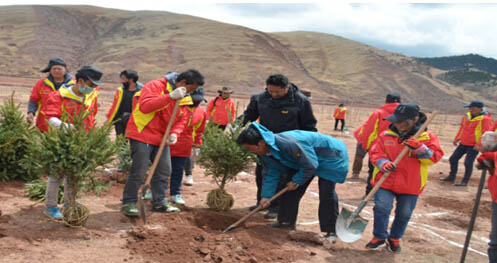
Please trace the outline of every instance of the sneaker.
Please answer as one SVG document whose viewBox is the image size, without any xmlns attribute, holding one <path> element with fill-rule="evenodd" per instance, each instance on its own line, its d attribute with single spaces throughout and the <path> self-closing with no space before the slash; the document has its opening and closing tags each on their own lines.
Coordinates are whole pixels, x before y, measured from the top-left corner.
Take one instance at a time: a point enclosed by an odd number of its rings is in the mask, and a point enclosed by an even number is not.
<svg viewBox="0 0 497 263">
<path fill-rule="evenodd" d="M 44 210 L 44 214 L 48 216 L 50 219 L 55 220 L 61 220 L 63 217 L 58 207 L 56 206 L 51 206 L 53 207 L 49 207 Z"/>
<path fill-rule="evenodd" d="M 323 237 L 327 240 L 332 243 L 336 243 L 337 236 L 336 233 L 332 232 L 329 232 Z"/>
<path fill-rule="evenodd" d="M 152 206 L 152 210 L 153 212 L 168 213 L 179 213 L 180 211 L 181 210 L 170 203 L 168 203 L 166 204 L 154 205 Z"/>
<path fill-rule="evenodd" d="M 377 250 L 381 248 L 386 246 L 386 242 L 385 239 L 378 239 L 374 237 L 373 237 L 369 243 L 365 246 L 367 248 L 365 249 L 373 250 Z"/>
<path fill-rule="evenodd" d="M 152 198 L 152 192 L 151 191 L 147 191 L 143 197 L 143 199 L 147 200 L 151 200 Z"/>
<path fill-rule="evenodd" d="M 190 186 L 194 184 L 193 177 L 192 175 L 187 175 L 185 178 L 184 184 Z"/>
<path fill-rule="evenodd" d="M 177 204 L 184 205 L 185 203 L 184 199 L 182 199 L 182 196 L 178 194 L 179 195 L 174 195 L 170 197 L 171 201 Z"/>
<path fill-rule="evenodd" d="M 397 253 L 401 252 L 400 241 L 400 239 L 388 238 L 387 241 L 388 247 L 387 247 L 389 251 L 393 253 Z"/>
<path fill-rule="evenodd" d="M 276 228 L 284 229 L 289 230 L 295 230 L 297 225 L 285 222 L 271 222 L 273 223 L 269 223 L 268 226 Z"/>
<path fill-rule="evenodd" d="M 463 180 L 459 181 L 461 182 L 455 184 L 455 186 L 467 186 L 467 181 Z"/>
<path fill-rule="evenodd" d="M 440 178 L 440 181 L 446 182 L 450 182 L 453 183 L 455 181 L 455 177 L 452 177 L 448 176 L 446 177 Z"/>
<path fill-rule="evenodd" d="M 278 212 L 275 211 L 271 209 L 269 209 L 269 210 L 265 215 L 264 213 L 264 218 L 269 219 L 274 219 L 278 217 Z"/>
<path fill-rule="evenodd" d="M 122 206 L 121 211 L 123 214 L 129 217 L 137 217 L 139 216 L 139 212 L 136 206 L 136 204 L 132 204 L 126 204 Z"/>
</svg>

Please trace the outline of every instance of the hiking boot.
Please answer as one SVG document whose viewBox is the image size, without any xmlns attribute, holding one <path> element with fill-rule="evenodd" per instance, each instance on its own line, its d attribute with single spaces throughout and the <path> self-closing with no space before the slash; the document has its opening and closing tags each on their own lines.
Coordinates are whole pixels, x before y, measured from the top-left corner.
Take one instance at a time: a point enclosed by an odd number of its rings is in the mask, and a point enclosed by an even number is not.
<svg viewBox="0 0 497 263">
<path fill-rule="evenodd" d="M 337 236 L 336 233 L 332 232 L 328 232 L 324 237 L 326 240 L 332 243 L 336 243 Z"/>
<path fill-rule="evenodd" d="M 182 199 L 182 196 L 178 194 L 179 195 L 174 195 L 170 197 L 171 201 L 177 204 L 184 205 L 185 203 L 184 199 Z"/>
<path fill-rule="evenodd" d="M 365 246 L 367 248 L 365 249 L 373 250 L 377 250 L 381 248 L 386 246 L 386 242 L 385 239 L 378 239 L 374 237 L 373 237 L 369 243 Z"/>
<path fill-rule="evenodd" d="M 139 212 L 136 206 L 137 205 L 132 203 L 130 204 L 126 204 L 122 206 L 121 211 L 125 216 L 132 217 L 137 217 L 139 216 Z"/>
<path fill-rule="evenodd" d="M 185 178 L 184 184 L 190 186 L 194 184 L 193 177 L 192 175 L 187 175 Z"/>
<path fill-rule="evenodd" d="M 152 193 L 151 191 L 147 191 L 143 197 L 144 200 L 150 200 L 154 197 L 152 197 Z"/>
<path fill-rule="evenodd" d="M 56 206 L 51 206 L 53 207 L 49 207 L 44 210 L 44 214 L 48 216 L 50 219 L 55 220 L 62 220 L 63 217 L 58 207 Z"/>
<path fill-rule="evenodd" d="M 440 181 L 446 182 L 450 182 L 453 183 L 455 181 L 455 177 L 452 177 L 448 176 L 446 177 L 440 178 Z"/>
<path fill-rule="evenodd" d="M 288 230 L 295 230 L 296 228 L 295 224 L 284 222 L 273 222 L 268 224 L 268 226 L 275 228 L 278 228 Z"/>
<path fill-rule="evenodd" d="M 152 207 L 152 211 L 154 212 L 167 213 L 179 213 L 180 211 L 181 210 L 170 203 L 166 203 L 168 204 L 153 205 Z"/>
<path fill-rule="evenodd" d="M 278 214 L 277 212 L 269 210 L 265 215 L 264 213 L 264 218 L 269 219 L 273 219 L 277 218 Z"/>
<path fill-rule="evenodd" d="M 454 185 L 456 186 L 467 186 L 467 181 L 465 180 L 462 180 L 458 183 Z"/>
<path fill-rule="evenodd" d="M 388 238 L 387 241 L 387 247 L 389 251 L 393 253 L 397 253 L 401 252 L 400 241 L 400 239 Z"/>
</svg>

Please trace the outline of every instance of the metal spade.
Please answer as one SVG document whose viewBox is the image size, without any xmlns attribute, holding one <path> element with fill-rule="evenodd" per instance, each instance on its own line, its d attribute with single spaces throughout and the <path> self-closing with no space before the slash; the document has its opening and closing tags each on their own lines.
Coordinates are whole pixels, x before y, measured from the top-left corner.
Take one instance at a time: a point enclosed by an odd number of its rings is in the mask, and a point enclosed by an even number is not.
<svg viewBox="0 0 497 263">
<path fill-rule="evenodd" d="M 345 208 L 343 208 L 337 219 L 336 226 L 337 236 L 344 242 L 349 243 L 354 242 L 360 239 L 369 221 L 359 216 L 362 210 L 373 197 L 378 190 L 382 184 L 387 178 L 391 172 L 385 172 L 383 175 L 370 192 L 364 199 L 353 212 Z M 418 138 L 421 133 L 424 132 L 427 126 L 433 119 L 438 112 L 433 112 L 431 115 L 423 124 L 413 137 L 414 138 Z M 398 164 L 408 151 L 408 147 L 404 146 L 403 150 L 401 152 L 394 161 L 395 166 L 399 165 Z"/>
</svg>

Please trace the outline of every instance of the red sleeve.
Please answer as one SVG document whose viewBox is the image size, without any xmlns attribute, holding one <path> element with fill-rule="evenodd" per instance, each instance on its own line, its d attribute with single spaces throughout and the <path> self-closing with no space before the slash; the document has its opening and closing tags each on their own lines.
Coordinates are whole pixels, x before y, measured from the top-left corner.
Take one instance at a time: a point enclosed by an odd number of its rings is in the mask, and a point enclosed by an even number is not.
<svg viewBox="0 0 497 263">
<path fill-rule="evenodd" d="M 31 93 L 29 100 L 31 102 L 39 103 L 41 99 L 41 97 L 40 90 L 43 84 L 44 78 L 38 80 L 34 86 Z"/>
<path fill-rule="evenodd" d="M 363 129 L 361 139 L 361 144 L 364 149 L 368 150 L 367 147 L 369 138 L 372 132 L 373 133 L 374 132 L 376 121 L 377 121 L 379 117 L 379 113 L 376 111 L 371 114 L 371 115 L 368 119 L 363 125 Z M 370 149 L 372 146 L 373 145 L 370 145 Z"/>
<path fill-rule="evenodd" d="M 48 121 L 51 117 L 56 117 L 60 119 L 62 116 L 62 98 L 60 94 L 61 93 L 57 91 L 55 92 L 51 92 L 48 97 L 46 105 L 42 105 L 43 111 L 45 112 L 45 116 Z"/>
<path fill-rule="evenodd" d="M 464 121 L 465 117 L 463 117 L 461 121 L 461 124 L 459 129 L 454 139 L 455 140 L 460 141 L 461 139 L 460 137 L 462 133 L 464 126 L 463 128 L 464 124 Z"/>
<path fill-rule="evenodd" d="M 430 132 L 429 134 L 430 138 L 430 141 L 426 142 L 427 141 L 423 141 L 423 142 L 433 153 L 432 157 L 430 159 L 433 163 L 437 163 L 441 159 L 444 154 L 443 150 L 441 148 L 440 143 L 438 138 L 435 134 Z"/>
<path fill-rule="evenodd" d="M 119 90 L 117 90 L 114 97 L 113 103 L 111 107 L 106 115 L 107 119 L 110 119 L 110 118 L 112 114 L 115 110 L 117 105 L 117 102 L 119 98 Z M 112 120 L 108 120 L 110 121 Z"/>
<path fill-rule="evenodd" d="M 212 114 L 211 115 L 211 110 L 212 112 L 214 105 L 214 101 L 217 99 L 215 98 L 213 99 L 209 102 L 206 110 L 207 114 L 207 119 L 209 120 Z"/>
<path fill-rule="evenodd" d="M 196 131 L 196 135 L 194 139 L 194 145 L 201 146 L 203 142 L 202 140 L 204 129 L 205 131 L 206 121 L 206 114 L 207 113 L 203 112 L 203 116 L 202 123 L 200 126 Z"/>
<path fill-rule="evenodd" d="M 175 134 L 179 136 L 183 131 L 188 123 L 189 115 L 184 112 L 185 111 L 185 107 L 189 107 L 187 106 L 180 106 L 176 115 L 171 129 L 170 134 Z M 169 107 L 171 108 L 167 115 L 171 116 L 173 108 L 173 106 Z"/>
<path fill-rule="evenodd" d="M 174 106 L 175 100 L 171 99 L 167 91 L 161 95 L 162 91 L 164 91 L 163 85 L 158 81 L 152 81 L 145 84 L 142 89 L 140 97 L 139 99 L 140 111 L 144 113 L 149 113 L 161 110 L 162 109 L 169 104 Z"/>
<path fill-rule="evenodd" d="M 391 161 L 387 154 L 386 154 L 384 146 L 383 136 L 380 136 L 372 145 L 368 153 L 370 157 L 370 159 L 373 165 L 376 166 L 377 161 L 381 159 L 388 159 Z"/>
<path fill-rule="evenodd" d="M 334 112 L 334 116 L 333 114 L 334 118 L 337 118 L 338 114 L 338 108 L 336 108 Z"/>
<path fill-rule="evenodd" d="M 233 101 L 231 101 L 231 106 L 230 104 L 231 108 L 231 113 L 232 117 L 231 122 L 234 122 L 236 119 L 235 105 Z"/>
</svg>

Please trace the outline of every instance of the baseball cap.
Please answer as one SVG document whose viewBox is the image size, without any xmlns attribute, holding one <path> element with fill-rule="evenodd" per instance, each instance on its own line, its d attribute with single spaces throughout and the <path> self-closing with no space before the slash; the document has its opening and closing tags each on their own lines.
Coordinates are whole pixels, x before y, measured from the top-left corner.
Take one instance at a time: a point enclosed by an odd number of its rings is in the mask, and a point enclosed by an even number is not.
<svg viewBox="0 0 497 263">
<path fill-rule="evenodd" d="M 387 93 L 386 99 L 386 103 L 389 103 L 400 102 L 400 94 L 394 93 L 389 93 L 388 95 Z"/>
<path fill-rule="evenodd" d="M 56 65 L 60 65 L 66 67 L 66 65 L 63 59 L 59 58 L 52 58 L 51 60 L 50 58 L 48 65 L 39 72 L 45 73 L 50 71 L 52 66 Z"/>
<path fill-rule="evenodd" d="M 474 100 L 472 101 L 471 102 L 471 103 L 464 106 L 465 107 L 477 107 L 482 108 L 484 107 L 484 103 L 482 101 L 478 100 Z"/>
<path fill-rule="evenodd" d="M 81 75 L 81 76 L 86 78 L 92 82 L 94 84 L 98 86 L 102 86 L 103 84 L 100 80 L 103 74 L 99 69 L 93 66 L 89 65 L 90 66 L 84 66 L 79 69 L 76 73 L 76 75 Z"/>
<path fill-rule="evenodd" d="M 419 111 L 420 109 L 418 105 L 414 103 L 406 102 L 408 103 L 402 103 L 398 105 L 395 109 L 393 114 L 383 119 L 387 120 L 393 123 L 395 123 L 403 121 L 409 119 L 413 119 L 417 116 L 419 115 Z"/>
</svg>

